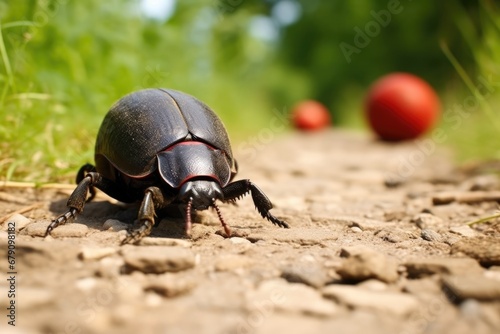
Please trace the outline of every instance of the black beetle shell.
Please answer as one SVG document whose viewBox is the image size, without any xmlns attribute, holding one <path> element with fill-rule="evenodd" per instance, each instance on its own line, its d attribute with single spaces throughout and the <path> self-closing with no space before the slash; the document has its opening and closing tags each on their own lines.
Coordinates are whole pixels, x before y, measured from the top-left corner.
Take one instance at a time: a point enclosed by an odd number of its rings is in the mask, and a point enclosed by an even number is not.
<svg viewBox="0 0 500 334">
<path fill-rule="evenodd" d="M 191 134 L 190 140 L 203 142 L 223 151 L 227 157 L 233 171 L 235 164 L 228 136 L 223 124 L 216 114 L 206 105 L 192 96 L 175 90 L 159 89 L 147 89 L 128 94 L 113 105 L 105 117 L 98 133 L 95 149 L 96 170 L 109 179 L 115 179 L 114 168 L 131 177 L 138 178 L 149 175 L 156 170 L 156 154 L 176 143 L 183 141 Z"/>
</svg>

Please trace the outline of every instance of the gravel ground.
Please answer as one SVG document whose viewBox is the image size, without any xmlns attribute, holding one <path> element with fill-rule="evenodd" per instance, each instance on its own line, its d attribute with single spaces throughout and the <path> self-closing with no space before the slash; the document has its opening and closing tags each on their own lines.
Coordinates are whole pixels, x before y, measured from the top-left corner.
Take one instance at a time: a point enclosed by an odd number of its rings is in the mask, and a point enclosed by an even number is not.
<svg viewBox="0 0 500 334">
<path fill-rule="evenodd" d="M 289 134 L 270 143 L 261 138 L 234 149 L 240 165 L 239 178 L 251 178 L 275 203 L 273 213 L 290 224 L 291 229 L 281 229 L 260 218 L 248 196 L 236 205 L 221 204 L 221 211 L 234 232 L 232 237 L 225 238 L 215 211 L 198 212 L 190 240 L 183 235 L 183 218 L 178 216 L 163 218 L 153 232 L 138 245 L 119 246 L 126 229 L 136 216 L 138 205 L 122 205 L 100 193 L 74 223 L 59 227 L 48 238 L 42 238 L 50 219 L 65 211 L 65 202 L 72 189 L 34 189 L 0 188 L 0 214 L 3 218 L 0 235 L 1 273 L 7 278 L 0 281 L 1 333 L 307 333 L 500 333 L 500 225 L 498 219 L 470 227 L 465 223 L 496 213 L 500 199 L 500 180 L 492 173 L 499 168 L 494 163 L 457 168 L 447 152 L 437 149 L 431 140 L 399 144 L 380 143 L 362 134 L 339 131 L 328 131 L 315 134 Z M 15 268 L 8 263 L 8 229 L 15 226 Z M 15 308 L 15 327 L 9 325 L 9 307 L 13 300 Z M 11 276 L 15 281 L 15 297 L 7 297 L 11 288 Z"/>
</svg>

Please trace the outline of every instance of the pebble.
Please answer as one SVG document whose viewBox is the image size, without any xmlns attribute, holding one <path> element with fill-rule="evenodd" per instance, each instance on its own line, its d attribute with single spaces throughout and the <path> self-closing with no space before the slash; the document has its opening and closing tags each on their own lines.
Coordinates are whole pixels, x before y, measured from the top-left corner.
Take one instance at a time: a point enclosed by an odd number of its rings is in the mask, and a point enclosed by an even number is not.
<svg viewBox="0 0 500 334">
<path fill-rule="evenodd" d="M 455 226 L 450 228 L 449 231 L 456 234 L 466 237 L 474 237 L 478 235 L 478 233 L 468 225 L 462 225 L 458 226 Z"/>
<path fill-rule="evenodd" d="M 126 230 L 130 227 L 130 225 L 115 219 L 109 219 L 104 222 L 103 227 L 104 230 L 108 230 L 110 229 L 117 232 L 119 231 Z"/>
<path fill-rule="evenodd" d="M 239 269 L 246 268 L 250 266 L 254 263 L 253 259 L 247 256 L 234 254 L 226 254 L 228 255 L 223 255 L 218 258 L 215 263 L 215 271 L 233 271 Z"/>
<path fill-rule="evenodd" d="M 482 312 L 480 302 L 474 299 L 466 299 L 460 304 L 459 309 L 462 316 L 470 320 L 476 319 L 480 317 Z"/>
<path fill-rule="evenodd" d="M 191 251 L 185 248 L 181 247 L 152 246 L 140 247 L 126 245 L 129 247 L 123 247 L 121 251 L 125 262 L 129 269 L 138 270 L 145 273 L 153 273 L 176 272 L 186 270 L 195 267 L 195 256 Z"/>
<path fill-rule="evenodd" d="M 15 231 L 18 232 L 24 228 L 29 224 L 33 221 L 32 220 L 19 213 L 16 213 L 11 216 L 3 223 L 2 228 L 3 231 L 6 231 L 14 225 Z"/>
<path fill-rule="evenodd" d="M 63 225 L 56 228 L 51 232 L 51 236 L 55 238 L 66 237 L 83 237 L 87 234 L 89 230 L 88 226 L 82 224 L 76 223 L 70 223 Z M 29 225 L 30 226 L 34 224 Z"/>
<path fill-rule="evenodd" d="M 251 244 L 251 242 L 245 238 L 239 237 L 232 237 L 228 240 L 233 244 Z"/>
<path fill-rule="evenodd" d="M 448 298 L 453 302 L 459 302 L 470 298 L 482 301 L 500 301 L 500 284 L 498 280 L 489 278 L 482 275 L 469 275 L 465 276 L 450 276 L 444 277 L 442 282 L 443 288 L 447 294 Z"/>
<path fill-rule="evenodd" d="M 281 277 L 285 279 L 291 283 L 302 283 L 306 285 L 310 286 L 314 288 L 319 288 L 324 286 L 330 279 L 327 273 L 323 267 L 316 263 L 298 263 L 285 267 L 282 271 Z"/>
<path fill-rule="evenodd" d="M 95 288 L 97 285 L 97 279 L 93 277 L 83 277 L 85 278 L 78 279 L 75 283 L 76 288 L 84 292 L 88 292 Z"/>
<path fill-rule="evenodd" d="M 114 254 L 118 252 L 118 249 L 111 247 L 106 247 L 102 248 L 98 247 L 83 247 L 80 251 L 78 255 L 81 260 L 97 260 Z"/>
<path fill-rule="evenodd" d="M 159 307 L 162 303 L 162 297 L 155 293 L 146 293 L 144 297 L 144 301 L 145 305 L 152 308 L 155 307 Z"/>
<path fill-rule="evenodd" d="M 317 290 L 303 284 L 297 283 L 289 283 L 282 279 L 274 279 L 262 282 L 255 291 L 250 291 L 247 295 L 247 308 L 251 313 L 252 310 L 261 311 L 265 308 L 270 312 L 277 310 L 288 312 L 300 313 L 322 317 L 328 317 L 336 314 L 339 310 L 336 304 L 329 300 L 325 300 Z"/>
<path fill-rule="evenodd" d="M 353 286 L 339 285 L 330 285 L 322 289 L 323 296 L 336 301 L 347 306 L 357 308 L 368 308 L 390 313 L 401 316 L 409 315 L 411 313 L 417 310 L 419 305 L 416 297 L 404 293 L 384 291 L 373 291 Z"/>
<path fill-rule="evenodd" d="M 485 266 L 500 265 L 500 243 L 498 242 L 498 238 L 491 236 L 483 236 L 479 237 L 475 237 L 463 239 L 453 244 L 451 248 L 451 254 L 464 254 L 477 260 L 478 260 L 481 265 Z"/>
<path fill-rule="evenodd" d="M 428 258 L 426 259 L 417 259 L 406 262 L 404 265 L 410 278 L 419 278 L 436 274 L 443 275 L 452 275 L 481 274 L 484 270 L 475 259 L 467 258 Z"/>
<path fill-rule="evenodd" d="M 443 242 L 444 239 L 443 238 L 439 233 L 433 230 L 429 229 L 423 229 L 421 232 L 421 236 L 424 240 L 432 242 Z"/>
<path fill-rule="evenodd" d="M 368 280 L 361 282 L 355 286 L 360 287 L 368 290 L 377 291 L 384 291 L 388 289 L 388 284 L 376 279 L 368 279 Z"/>
<path fill-rule="evenodd" d="M 395 282 L 398 278 L 398 270 L 396 262 L 390 259 L 385 255 L 365 246 L 354 246 L 350 247 L 346 247 L 341 249 L 341 256 L 347 256 L 348 258 L 344 260 L 341 266 L 337 271 L 344 281 L 349 281 L 358 282 L 369 279 L 374 278 L 387 283 Z"/>
<path fill-rule="evenodd" d="M 197 280 L 190 276 L 189 277 L 185 275 L 181 276 L 174 274 L 169 273 L 151 277 L 148 282 L 144 286 L 144 291 L 153 291 L 158 294 L 165 297 L 170 298 L 185 294 L 189 292 L 194 289 L 197 285 Z"/>
<path fill-rule="evenodd" d="M 144 237 L 139 241 L 139 245 L 142 246 L 178 246 L 186 248 L 191 248 L 192 246 L 192 242 L 188 240 L 172 238 L 166 238 L 148 237 Z"/>
<path fill-rule="evenodd" d="M 381 238 L 382 240 L 393 243 L 399 243 L 411 239 L 409 238 L 414 239 L 416 238 L 411 232 L 407 231 L 397 228 L 385 228 L 376 232 L 375 231 L 375 235 Z"/>
<path fill-rule="evenodd" d="M 351 227 L 351 231 L 355 232 L 356 233 L 360 233 L 364 231 L 360 228 L 356 226 L 352 226 L 354 227 Z"/>
<path fill-rule="evenodd" d="M 432 214 L 428 213 L 421 213 L 417 215 L 411 220 L 421 229 L 435 228 L 438 227 L 443 226 L 444 222 L 442 219 Z"/>
<path fill-rule="evenodd" d="M 50 221 L 42 221 L 38 222 L 34 222 L 30 224 L 29 224 L 22 230 L 22 234 L 27 234 L 34 237 L 44 237 L 48 226 L 50 223 Z"/>
</svg>

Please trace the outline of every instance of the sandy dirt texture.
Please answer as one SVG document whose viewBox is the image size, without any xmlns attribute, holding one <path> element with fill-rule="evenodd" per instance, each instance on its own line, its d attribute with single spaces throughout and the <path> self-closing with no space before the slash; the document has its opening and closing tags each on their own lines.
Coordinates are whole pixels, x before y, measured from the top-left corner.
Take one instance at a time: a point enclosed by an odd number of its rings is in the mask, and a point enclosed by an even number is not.
<svg viewBox="0 0 500 334">
<path fill-rule="evenodd" d="M 190 238 L 185 237 L 183 216 L 172 214 L 162 218 L 149 236 L 136 245 L 119 245 L 136 218 L 138 206 L 121 204 L 100 193 L 74 222 L 57 228 L 48 238 L 42 237 L 51 219 L 65 211 L 65 203 L 74 186 L 64 189 L 0 188 L 0 270 L 3 278 L 0 282 L 0 333 L 225 333 L 229 334 L 252 333 L 500 333 L 500 219 L 495 219 L 470 227 L 468 222 L 494 214 L 500 200 L 498 164 L 480 164 L 466 168 L 455 165 L 448 152 L 437 148 L 430 139 L 397 144 L 379 142 L 364 134 L 341 131 L 327 131 L 313 134 L 286 134 L 269 143 L 258 139 L 245 147 L 233 147 L 241 168 L 236 179 L 249 178 L 261 188 L 274 203 L 273 214 L 289 223 L 290 229 L 282 229 L 260 218 L 249 195 L 236 204 L 221 204 L 220 208 L 233 233 L 229 238 L 225 236 L 215 212 L 211 210 L 197 213 Z M 9 239 L 15 242 L 14 264 L 9 262 Z M 12 304 L 14 308 L 15 327 L 9 324 Z M 7 297 L 14 287 L 15 296 Z"/>
</svg>

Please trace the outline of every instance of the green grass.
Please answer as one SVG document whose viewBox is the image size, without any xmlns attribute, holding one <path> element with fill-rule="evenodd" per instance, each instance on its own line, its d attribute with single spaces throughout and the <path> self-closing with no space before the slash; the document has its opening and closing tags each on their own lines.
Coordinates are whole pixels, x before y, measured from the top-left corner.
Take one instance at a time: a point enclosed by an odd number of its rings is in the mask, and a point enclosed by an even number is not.
<svg viewBox="0 0 500 334">
<path fill-rule="evenodd" d="M 217 15 L 212 0 L 200 0 L 195 3 L 178 1 L 176 15 L 166 23 L 147 21 L 136 15 L 132 1 L 118 0 L 107 1 L 89 0 L 85 2 L 33 1 L 7 2 L 0 0 L 0 141 L 0 180 L 47 182 L 73 182 L 74 175 L 82 164 L 93 161 L 94 141 L 101 121 L 109 107 L 120 97 L 135 90 L 148 87 L 166 87 L 187 92 L 207 103 L 221 116 L 235 145 L 255 136 L 272 125 L 273 110 L 288 111 L 298 99 L 315 97 L 315 83 L 326 82 L 330 76 L 343 75 L 338 87 L 322 87 L 329 93 L 335 126 L 346 126 L 358 129 L 366 129 L 362 111 L 362 98 L 367 87 L 357 82 L 365 68 L 373 70 L 373 64 L 358 63 L 347 67 L 344 58 L 323 57 L 316 67 L 323 67 L 324 79 L 295 64 L 287 63 L 279 55 L 280 44 L 267 44 L 250 36 L 246 28 L 253 15 L 265 13 L 266 7 L 260 2 L 246 2 L 231 14 Z M 437 87 L 444 99 L 443 110 L 448 113 L 454 103 L 462 103 L 467 96 L 474 96 L 479 105 L 459 128 L 443 120 L 440 124 L 448 133 L 447 144 L 455 149 L 460 160 L 500 158 L 497 140 L 499 128 L 500 85 L 496 84 L 494 93 L 485 99 L 474 91 L 478 76 L 494 76 L 494 82 L 500 82 L 500 63 L 499 14 L 492 2 L 482 1 L 479 10 L 480 20 L 473 19 L 468 12 L 458 5 L 452 14 L 456 22 L 455 30 L 460 31 L 471 52 L 475 67 L 465 66 L 462 56 L 443 47 L 443 56 L 447 56 L 464 83 L 451 88 Z M 392 28 L 388 27 L 364 52 L 368 53 L 388 44 L 378 44 Z M 351 39 L 353 24 L 346 17 L 343 28 Z M 298 44 L 297 55 L 316 54 Z M 45 14 L 43 24 L 34 19 Z"/>
</svg>

